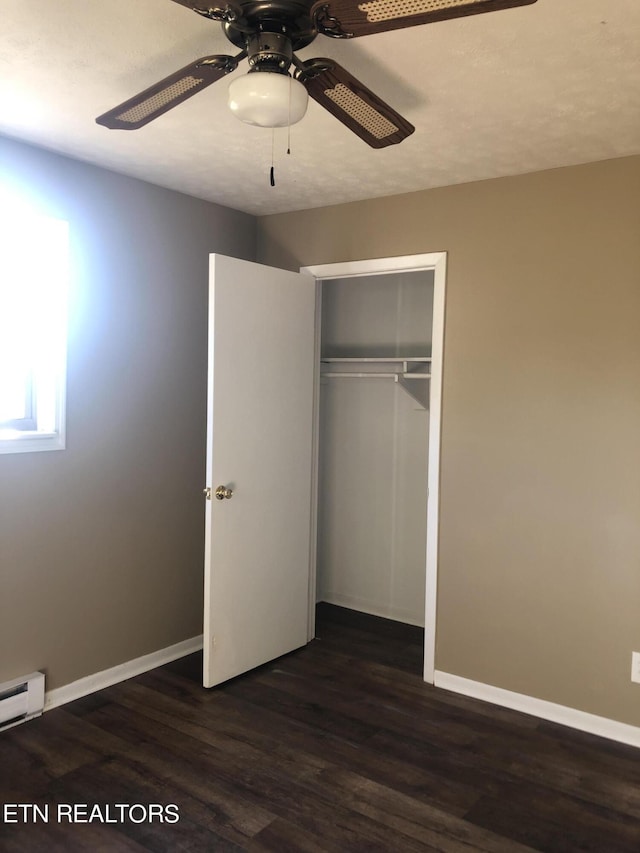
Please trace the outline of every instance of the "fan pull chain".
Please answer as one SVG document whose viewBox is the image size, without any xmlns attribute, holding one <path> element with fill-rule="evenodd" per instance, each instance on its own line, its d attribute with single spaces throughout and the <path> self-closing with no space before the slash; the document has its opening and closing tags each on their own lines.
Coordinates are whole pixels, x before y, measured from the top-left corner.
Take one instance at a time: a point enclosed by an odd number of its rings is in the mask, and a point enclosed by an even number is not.
<svg viewBox="0 0 640 853">
<path fill-rule="evenodd" d="M 274 148 L 275 132 L 275 128 L 272 128 L 272 137 L 271 156 L 270 179 L 270 183 L 271 187 L 275 187 L 275 182 L 274 159 Z"/>
<path fill-rule="evenodd" d="M 290 155 L 291 151 L 290 141 L 291 137 L 291 109 L 292 87 L 292 78 L 293 77 L 289 76 L 289 91 L 288 114 L 287 137 L 287 154 Z"/>
<path fill-rule="evenodd" d="M 292 86 L 291 83 L 292 79 L 290 76 L 289 81 L 289 95 L 288 112 L 287 135 L 287 154 L 291 155 L 291 120 L 290 122 L 291 112 Z M 269 173 L 270 183 L 271 187 L 275 187 L 275 171 L 274 162 L 275 140 L 275 128 L 272 128 L 271 153 L 271 164 Z"/>
</svg>

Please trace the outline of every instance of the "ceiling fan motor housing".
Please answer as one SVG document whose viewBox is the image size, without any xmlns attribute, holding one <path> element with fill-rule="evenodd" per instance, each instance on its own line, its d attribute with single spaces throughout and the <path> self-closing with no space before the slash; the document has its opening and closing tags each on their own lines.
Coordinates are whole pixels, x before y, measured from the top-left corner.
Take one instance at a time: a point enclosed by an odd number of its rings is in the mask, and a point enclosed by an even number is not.
<svg viewBox="0 0 640 853">
<path fill-rule="evenodd" d="M 293 50 L 290 38 L 282 32 L 261 31 L 248 37 L 247 42 L 247 48 L 248 62 L 252 71 L 265 71 L 287 73 L 293 57 Z"/>
<path fill-rule="evenodd" d="M 312 42 L 318 34 L 310 15 L 310 2 L 303 0 L 245 0 L 238 5 L 238 15 L 234 20 L 230 20 L 223 24 L 225 35 L 234 45 L 247 51 L 250 63 L 252 55 L 259 57 L 263 51 L 267 54 L 271 52 L 277 54 L 284 50 L 291 63 L 290 51 L 299 50 Z M 274 36 L 284 36 L 289 42 L 288 48 L 278 40 Z M 255 64 L 261 64 L 258 58 Z"/>
</svg>

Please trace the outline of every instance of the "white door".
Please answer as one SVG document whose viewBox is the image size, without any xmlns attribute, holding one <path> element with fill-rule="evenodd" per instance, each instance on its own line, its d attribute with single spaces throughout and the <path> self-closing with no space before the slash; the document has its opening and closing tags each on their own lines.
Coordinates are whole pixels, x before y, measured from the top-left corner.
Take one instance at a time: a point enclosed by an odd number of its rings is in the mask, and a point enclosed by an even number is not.
<svg viewBox="0 0 640 853">
<path fill-rule="evenodd" d="M 312 461 L 315 354 L 315 278 L 218 255 L 210 256 L 207 464 L 206 486 L 212 490 L 206 505 L 204 634 L 204 686 L 211 687 L 299 647 L 308 642 L 309 574 L 311 541 Z M 214 491 L 221 486 L 229 497 L 217 499 Z"/>
</svg>

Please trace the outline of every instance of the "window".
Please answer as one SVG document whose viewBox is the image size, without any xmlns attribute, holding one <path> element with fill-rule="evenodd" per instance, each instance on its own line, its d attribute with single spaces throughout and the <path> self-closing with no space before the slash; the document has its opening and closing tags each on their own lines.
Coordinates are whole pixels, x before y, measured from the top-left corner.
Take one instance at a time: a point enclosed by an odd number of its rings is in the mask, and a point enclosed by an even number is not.
<svg viewBox="0 0 640 853">
<path fill-rule="evenodd" d="M 64 412 L 68 262 L 68 224 L 30 209 L 0 188 L 0 453 L 63 449 L 65 445 Z"/>
</svg>

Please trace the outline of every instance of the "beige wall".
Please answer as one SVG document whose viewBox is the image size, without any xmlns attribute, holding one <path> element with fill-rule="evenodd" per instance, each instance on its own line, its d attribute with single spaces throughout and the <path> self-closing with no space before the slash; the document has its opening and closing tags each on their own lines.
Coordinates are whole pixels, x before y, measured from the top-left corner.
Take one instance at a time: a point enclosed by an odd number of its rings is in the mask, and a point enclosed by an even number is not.
<svg viewBox="0 0 640 853">
<path fill-rule="evenodd" d="M 640 650 L 640 156 L 588 165 L 264 218 L 259 221 L 258 260 L 285 267 L 444 250 L 448 252 L 442 449 L 441 532 L 437 648 L 437 669 L 640 726 L 640 685 L 629 683 L 631 650 Z"/>
<path fill-rule="evenodd" d="M 0 178 L 37 197 L 53 214 L 70 220 L 73 260 L 68 373 L 67 447 L 65 451 L 0 456 L 0 682 L 40 668 L 46 672 L 49 689 L 194 636 L 202 631 L 203 498 L 206 401 L 206 322 L 208 254 L 212 251 L 253 259 L 255 248 L 255 221 L 252 217 L 0 138 Z"/>
</svg>

